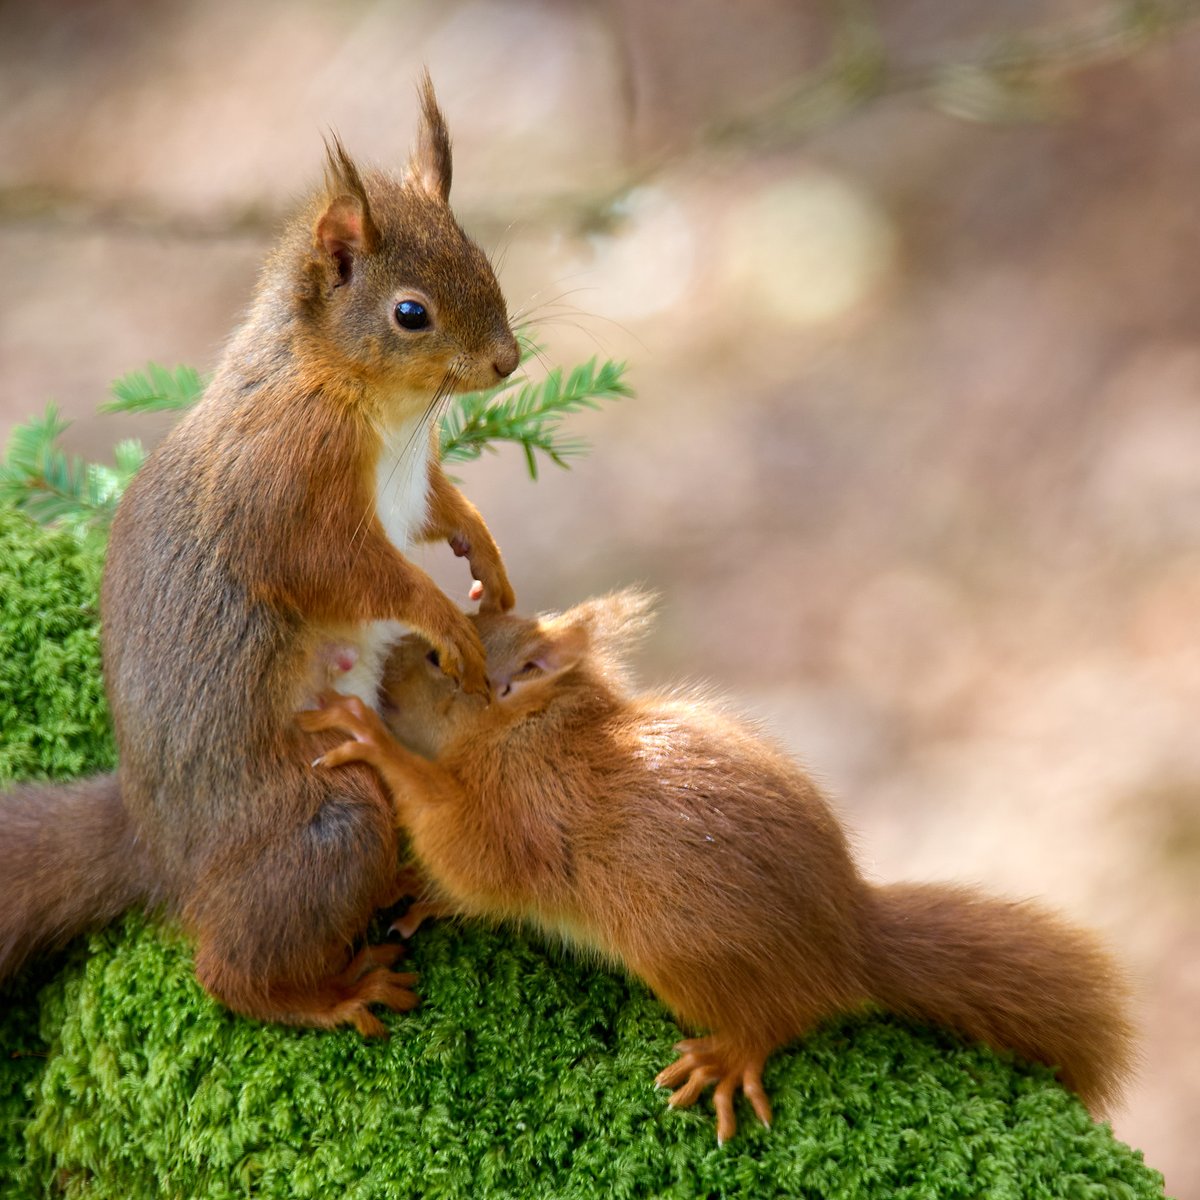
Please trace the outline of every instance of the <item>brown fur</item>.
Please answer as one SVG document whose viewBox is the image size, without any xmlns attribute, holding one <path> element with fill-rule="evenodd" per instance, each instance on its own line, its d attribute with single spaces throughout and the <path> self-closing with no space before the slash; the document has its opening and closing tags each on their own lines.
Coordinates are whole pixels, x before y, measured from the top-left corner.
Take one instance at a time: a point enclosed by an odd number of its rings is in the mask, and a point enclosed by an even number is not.
<svg viewBox="0 0 1200 1200">
<path fill-rule="evenodd" d="M 233 339 L 203 399 L 168 436 L 131 483 L 114 521 L 102 592 L 104 668 L 120 757 L 119 785 L 91 783 L 0 797 L 5 860 L 45 846 L 38 863 L 16 877 L 0 862 L 0 908 L 8 919 L 16 891 L 21 914 L 4 941 L 27 952 L 145 898 L 180 914 L 198 940 L 196 970 L 201 982 L 230 1008 L 257 1017 L 312 1026 L 352 1021 L 365 1033 L 381 1030 L 366 1005 L 409 1006 L 411 976 L 390 975 L 383 950 L 346 964 L 374 909 L 396 896 L 397 838 L 391 805 L 370 770 L 319 777 L 308 765 L 327 742 L 296 731 L 290 715 L 311 688 L 321 647 L 375 620 L 405 620 L 440 648 L 444 670 L 476 694 L 488 691 L 482 647 L 472 623 L 390 541 L 375 507 L 375 473 L 387 429 L 407 419 L 428 438 L 440 394 L 493 384 L 516 367 L 518 356 L 499 288 L 483 253 L 463 234 L 448 207 L 449 143 L 427 79 L 420 146 L 404 180 L 358 170 L 338 142 L 330 146 L 326 188 L 288 228 L 264 271 L 249 317 Z M 417 536 L 450 540 L 484 586 L 484 607 L 499 611 L 514 601 L 498 551 L 479 514 L 446 479 L 432 456 L 423 511 L 409 515 Z M 64 808 L 112 813 L 114 838 L 139 848 L 128 860 L 51 828 L 61 821 Z M 397 299 L 416 296 L 428 306 L 433 326 L 414 335 L 391 320 Z"/>
<path fill-rule="evenodd" d="M 143 849 L 135 837 L 121 803 L 117 776 L 110 774 L 67 785 L 30 784 L 18 786 L 0 799 L 3 823 L 0 841 L 0 980 L 10 975 L 37 949 L 59 947 L 86 927 L 104 925 L 135 903 L 152 903 L 158 900 Z"/>
<path fill-rule="evenodd" d="M 529 923 L 634 971 L 687 1025 L 712 1032 L 680 1046 L 682 1057 L 658 1077 L 686 1105 L 714 1083 L 719 1139 L 734 1133 L 733 1094 L 741 1086 L 764 1122 L 771 1112 L 759 1076 L 767 1055 L 826 1017 L 873 1004 L 1060 1068 L 1061 1078 L 1095 1110 L 1115 1100 L 1132 1058 L 1121 973 L 1091 937 L 1047 912 L 943 885 L 871 886 L 860 875 L 837 817 L 809 777 L 768 741 L 703 698 L 628 694 L 620 653 L 645 620 L 645 598 L 626 592 L 541 621 L 494 615 L 478 618 L 498 701 L 489 706 L 452 690 L 429 660 L 429 647 L 414 636 L 398 645 L 385 673 L 383 714 L 399 746 L 376 715 L 355 702 L 328 696 L 324 709 L 302 716 L 306 729 L 348 729 L 353 739 L 323 756 L 325 766 L 367 761 L 384 776 L 428 882 L 415 921 L 432 910 Z"/>
</svg>

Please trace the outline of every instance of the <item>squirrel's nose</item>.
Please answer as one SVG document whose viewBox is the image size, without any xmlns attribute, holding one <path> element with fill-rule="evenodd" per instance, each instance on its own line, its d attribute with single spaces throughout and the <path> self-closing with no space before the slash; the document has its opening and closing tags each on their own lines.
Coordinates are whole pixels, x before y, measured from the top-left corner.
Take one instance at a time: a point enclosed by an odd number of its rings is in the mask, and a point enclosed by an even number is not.
<svg viewBox="0 0 1200 1200">
<path fill-rule="evenodd" d="M 493 362 L 493 368 L 499 377 L 504 378 L 512 374 L 520 363 L 520 353 L 515 338 L 510 338 L 507 344 L 503 344 L 497 348 Z"/>
</svg>

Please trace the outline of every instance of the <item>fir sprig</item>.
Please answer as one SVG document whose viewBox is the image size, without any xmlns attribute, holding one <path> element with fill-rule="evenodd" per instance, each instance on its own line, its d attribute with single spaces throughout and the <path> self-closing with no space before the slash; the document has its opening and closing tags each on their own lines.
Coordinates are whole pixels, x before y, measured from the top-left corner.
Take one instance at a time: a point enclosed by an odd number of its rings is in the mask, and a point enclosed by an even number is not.
<svg viewBox="0 0 1200 1200">
<path fill-rule="evenodd" d="M 608 361 L 598 366 L 594 359 L 575 368 L 563 383 L 562 369 L 554 369 L 538 384 L 519 374 L 488 390 L 457 397 L 441 421 L 440 442 L 443 458 L 449 461 L 472 461 L 501 441 L 522 445 L 531 478 L 536 479 L 538 451 L 561 467 L 589 449 L 584 439 L 563 435 L 560 424 L 568 414 L 634 394 L 623 379 L 625 364 Z M 70 425 L 50 403 L 43 416 L 14 427 L 0 467 L 0 502 L 18 507 L 42 524 L 60 523 L 80 535 L 106 533 L 123 490 L 145 460 L 145 450 L 137 439 L 121 440 L 114 449 L 114 466 L 88 462 L 63 450 L 59 440 Z M 131 372 L 112 384 L 113 399 L 100 405 L 100 411 L 138 414 L 189 408 L 202 394 L 205 382 L 193 368 L 181 365 L 172 370 L 151 362 L 144 370 Z M 525 340 L 523 360 L 541 349 Z"/>
<path fill-rule="evenodd" d="M 560 427 L 565 415 L 586 409 L 598 410 L 602 401 L 630 397 L 633 391 L 623 380 L 625 364 L 608 361 L 599 366 L 594 358 L 572 370 L 564 385 L 561 368 L 552 369 L 541 383 L 525 382 L 515 389 L 511 383 L 462 397 L 444 416 L 439 434 L 443 461 L 470 461 L 479 458 L 485 449 L 494 450 L 498 441 L 522 445 L 530 477 L 536 480 L 538 472 L 536 452 L 541 451 L 556 465 L 567 468 L 569 459 L 585 454 L 590 447 L 584 438 L 563 436 Z"/>
<path fill-rule="evenodd" d="M 133 371 L 115 381 L 111 386 L 114 399 L 99 405 L 99 411 L 141 414 L 162 411 L 177 411 L 189 408 L 202 394 L 206 383 L 195 369 L 186 365 L 179 365 L 173 371 L 151 361 L 144 371 Z"/>
<path fill-rule="evenodd" d="M 49 403 L 43 415 L 13 429 L 4 459 L 0 463 L 0 501 L 23 509 L 40 524 L 61 523 L 79 535 L 107 529 L 122 493 L 146 456 L 140 442 L 130 439 L 119 442 L 114 449 L 114 466 L 88 462 L 65 452 L 58 441 L 71 423 L 61 419 L 55 406 Z"/>
</svg>

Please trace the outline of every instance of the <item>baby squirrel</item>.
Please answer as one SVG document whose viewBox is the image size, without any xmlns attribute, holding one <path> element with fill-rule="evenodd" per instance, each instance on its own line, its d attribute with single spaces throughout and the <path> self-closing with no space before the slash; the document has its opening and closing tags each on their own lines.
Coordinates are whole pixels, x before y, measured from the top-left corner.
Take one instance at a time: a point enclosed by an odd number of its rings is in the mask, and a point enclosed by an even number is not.
<svg viewBox="0 0 1200 1200">
<path fill-rule="evenodd" d="M 128 487 L 113 524 L 101 596 L 104 671 L 119 754 L 117 774 L 64 785 L 25 785 L 0 798 L 0 981 L 32 953 L 143 902 L 178 914 L 197 941 L 196 972 L 203 987 L 233 1010 L 260 1019 L 317 1027 L 352 1022 L 365 1034 L 384 1032 L 368 1004 L 412 1007 L 411 976 L 391 973 L 394 945 L 349 952 L 376 909 L 396 897 L 398 848 L 392 805 L 372 770 L 316 775 L 309 763 L 329 742 L 299 733 L 291 714 L 316 696 L 333 643 L 344 690 L 375 698 L 385 651 L 405 621 L 436 646 L 443 672 L 482 701 L 488 690 L 483 650 L 473 624 L 402 552 L 411 541 L 447 540 L 481 582 L 484 610 L 505 611 L 515 600 L 496 545 L 481 518 L 437 463 L 435 418 L 450 393 L 493 386 L 520 362 L 503 296 L 485 254 L 463 233 L 449 208 L 452 150 L 429 78 L 424 78 L 419 141 L 403 178 L 360 171 L 335 137 L 329 146 L 325 186 L 287 227 L 263 271 L 248 318 L 234 336 L 204 396 L 163 441 Z"/>
<path fill-rule="evenodd" d="M 382 719 L 356 699 L 327 694 L 322 708 L 299 716 L 305 730 L 343 730 L 351 739 L 324 754 L 320 767 L 369 762 L 386 781 L 427 883 L 427 893 L 398 926 L 406 935 L 431 911 L 531 924 L 639 975 L 683 1024 L 709 1033 L 677 1045 L 681 1055 L 655 1081 L 674 1090 L 671 1105 L 690 1105 L 712 1084 L 719 1142 L 735 1133 L 734 1094 L 741 1087 L 759 1118 L 769 1124 L 771 1112 L 760 1074 L 769 1053 L 833 1015 L 873 1005 L 1057 1068 L 1061 1077 L 1094 1111 L 1114 1101 L 1131 1064 L 1132 1040 L 1121 973 L 1092 937 L 1031 904 L 1002 901 L 954 885 L 870 884 L 859 874 L 838 818 L 807 774 L 755 731 L 704 699 L 670 694 L 631 695 L 621 657 L 647 620 L 647 597 L 628 590 L 538 621 L 494 613 L 477 617 L 496 699 L 490 704 L 455 690 L 438 670 L 438 652 L 414 635 L 399 643 L 384 669 Z"/>
</svg>

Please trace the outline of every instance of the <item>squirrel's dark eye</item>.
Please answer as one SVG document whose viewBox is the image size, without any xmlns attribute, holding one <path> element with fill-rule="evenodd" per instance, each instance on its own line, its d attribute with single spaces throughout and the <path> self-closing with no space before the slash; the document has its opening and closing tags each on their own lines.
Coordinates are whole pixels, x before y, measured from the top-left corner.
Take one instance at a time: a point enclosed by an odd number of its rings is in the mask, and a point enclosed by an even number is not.
<svg viewBox="0 0 1200 1200">
<path fill-rule="evenodd" d="M 435 667 L 440 667 L 440 662 L 439 655 L 436 649 L 429 652 L 426 656 L 427 661 L 431 663 Z"/>
<path fill-rule="evenodd" d="M 424 329 L 429 325 L 429 317 L 425 306 L 415 300 L 401 300 L 395 307 L 394 314 L 397 324 L 403 329 L 412 331 Z"/>
</svg>

